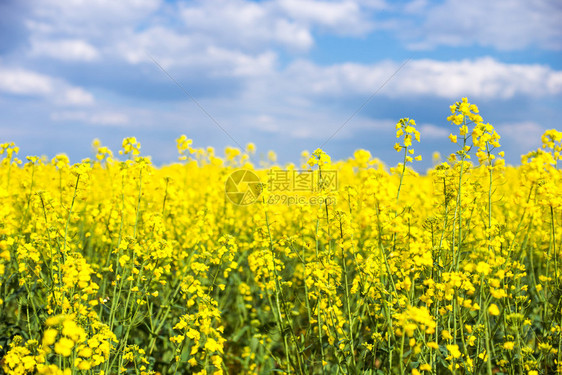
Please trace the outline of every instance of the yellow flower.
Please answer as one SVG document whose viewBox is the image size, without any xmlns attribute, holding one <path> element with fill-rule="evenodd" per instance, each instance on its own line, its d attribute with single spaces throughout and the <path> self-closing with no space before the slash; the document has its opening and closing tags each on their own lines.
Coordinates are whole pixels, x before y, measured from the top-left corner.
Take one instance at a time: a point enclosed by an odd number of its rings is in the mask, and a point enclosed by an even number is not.
<svg viewBox="0 0 562 375">
<path fill-rule="evenodd" d="M 489 307 L 488 310 L 489 314 L 495 316 L 501 315 L 499 309 L 497 305 L 492 303 Z"/>
<path fill-rule="evenodd" d="M 91 348 L 87 347 L 84 347 L 79 350 L 78 355 L 82 357 L 87 358 L 91 357 L 93 353 Z"/>
<path fill-rule="evenodd" d="M 412 145 L 412 140 L 411 136 L 408 136 L 408 135 L 404 137 L 404 146 L 408 147 Z"/>
<path fill-rule="evenodd" d="M 76 362 L 78 363 L 77 368 L 81 370 L 89 370 L 92 366 L 91 362 L 87 360 L 83 360 L 77 359 Z"/>
<path fill-rule="evenodd" d="M 44 332 L 43 337 L 43 342 L 42 340 L 43 346 L 49 346 L 55 343 L 58 332 L 56 329 L 48 329 Z"/>
<path fill-rule="evenodd" d="M 420 140 L 420 135 L 419 131 L 415 127 L 415 120 L 407 118 L 402 118 L 396 125 L 397 132 L 396 133 L 396 137 L 399 138 L 403 136 L 403 140 L 402 144 L 398 143 L 395 144 L 394 149 L 399 152 L 403 148 L 407 148 L 412 146 L 412 140 L 414 137 L 418 143 Z M 409 150 L 409 154 L 413 154 L 413 150 Z M 406 161 L 412 162 L 411 159 Z"/>
<path fill-rule="evenodd" d="M 251 154 L 255 153 L 256 149 L 256 147 L 254 143 L 248 143 L 246 146 L 246 151 Z"/>
<path fill-rule="evenodd" d="M 320 167 L 331 163 L 331 159 L 329 155 L 325 153 L 322 149 L 318 148 L 313 153 L 308 161 L 308 163 L 311 167 L 315 165 L 319 165 Z"/>
<path fill-rule="evenodd" d="M 136 137 L 127 137 L 129 138 L 124 138 L 122 142 L 122 146 L 123 150 L 119 151 L 119 154 L 122 155 L 132 154 L 134 156 L 139 155 L 141 146 L 140 142 L 137 141 Z"/>
<path fill-rule="evenodd" d="M 451 135 L 450 133 L 449 138 L 452 143 L 457 143 L 457 136 L 452 134 Z"/>
<path fill-rule="evenodd" d="M 443 330 L 441 334 L 443 339 L 448 340 L 452 340 L 453 338 L 449 332 L 448 330 Z"/>
<path fill-rule="evenodd" d="M 172 328 L 176 330 L 181 330 L 187 326 L 187 322 L 184 320 L 182 319 Z"/>
<path fill-rule="evenodd" d="M 54 326 L 59 324 L 63 322 L 63 321 L 68 318 L 64 315 L 56 315 L 58 316 L 53 316 L 46 319 L 45 324 L 47 326 Z"/>
<path fill-rule="evenodd" d="M 485 262 L 479 262 L 476 268 L 476 272 L 484 275 L 488 275 L 491 271 L 491 268 L 489 264 Z"/>
<path fill-rule="evenodd" d="M 70 338 L 75 342 L 79 342 L 85 340 L 86 336 L 86 334 L 83 328 L 77 325 L 74 321 L 70 320 L 65 320 L 63 323 L 63 327 L 62 334 Z"/>
<path fill-rule="evenodd" d="M 222 353 L 223 349 L 222 345 L 221 345 L 215 340 L 211 338 L 207 338 L 207 340 L 205 344 L 205 350 L 206 348 L 209 352 L 213 352 L 217 351 Z"/>
<path fill-rule="evenodd" d="M 426 346 L 432 349 L 439 349 L 439 345 L 435 342 L 431 341 L 433 342 L 429 342 L 425 345 L 428 345 Z"/>
<path fill-rule="evenodd" d="M 267 155 L 268 160 L 270 160 L 272 162 L 276 162 L 277 160 L 277 155 L 274 151 L 270 150 Z"/>
<path fill-rule="evenodd" d="M 67 357 L 71 355 L 73 346 L 74 346 L 74 342 L 66 337 L 62 337 L 54 346 L 55 352 L 65 357 Z"/>
<path fill-rule="evenodd" d="M 508 341 L 503 344 L 503 348 L 507 350 L 513 350 L 514 348 L 514 342 L 512 341 Z"/>
<path fill-rule="evenodd" d="M 183 335 L 176 335 L 178 336 L 174 336 L 170 337 L 170 341 L 171 341 L 177 344 L 180 344 L 185 340 L 185 336 Z"/>
<path fill-rule="evenodd" d="M 446 347 L 451 356 L 456 359 L 457 357 L 458 359 L 461 355 L 461 351 L 460 353 L 458 345 L 446 345 Z"/>
</svg>

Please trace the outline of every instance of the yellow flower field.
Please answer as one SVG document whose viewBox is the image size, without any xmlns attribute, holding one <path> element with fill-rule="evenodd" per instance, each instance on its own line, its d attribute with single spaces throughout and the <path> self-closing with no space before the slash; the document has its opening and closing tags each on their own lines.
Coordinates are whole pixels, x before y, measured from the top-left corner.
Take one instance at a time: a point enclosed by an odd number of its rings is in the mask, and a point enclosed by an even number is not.
<svg viewBox="0 0 562 375">
<path fill-rule="evenodd" d="M 451 106 L 449 140 L 459 145 L 456 153 L 436 162 L 426 176 L 415 173 L 416 144 L 424 139 L 411 118 L 398 120 L 395 147 L 404 162 L 390 169 L 365 150 L 357 150 L 351 160 L 333 161 L 322 149 L 303 156 L 302 165 L 277 166 L 272 153 L 268 165 L 253 165 L 255 148 L 251 143 L 246 150 L 227 148 L 224 159 L 216 156 L 212 148 L 196 148 L 185 135 L 177 139 L 180 163 L 161 167 L 153 166 L 135 138 L 126 138 L 118 156 L 95 140 L 95 157 L 72 165 L 63 153 L 50 160 L 32 155 L 19 160 L 18 147 L 10 142 L 0 146 L 0 373 L 13 374 L 538 374 L 562 374 L 562 173 L 560 169 L 562 133 L 551 129 L 542 136 L 542 148 L 524 155 L 520 167 L 505 166 L 498 133 L 478 115 L 478 108 L 464 99 Z"/>
</svg>

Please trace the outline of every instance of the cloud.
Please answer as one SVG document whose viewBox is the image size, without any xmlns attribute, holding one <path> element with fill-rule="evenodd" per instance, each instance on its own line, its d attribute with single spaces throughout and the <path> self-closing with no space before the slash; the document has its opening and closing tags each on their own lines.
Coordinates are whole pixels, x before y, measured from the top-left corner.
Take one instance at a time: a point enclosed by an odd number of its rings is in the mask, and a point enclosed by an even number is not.
<svg viewBox="0 0 562 375">
<path fill-rule="evenodd" d="M 206 77 L 210 79 L 216 79 L 220 77 L 254 77 L 273 73 L 277 62 L 277 54 L 270 50 L 255 52 L 248 52 L 228 46 L 224 46 L 220 44 L 208 43 L 192 35 L 186 35 L 156 25 L 134 35 L 130 35 L 124 40 L 116 41 L 114 57 L 121 59 L 127 64 L 148 64 L 152 72 L 154 67 L 153 58 L 167 71 L 177 79 L 188 77 Z"/>
<path fill-rule="evenodd" d="M 77 106 L 90 105 L 94 103 L 94 98 L 92 94 L 81 88 L 73 86 L 60 79 L 21 68 L 9 68 L 0 66 L 0 92 L 12 95 L 19 95 L 35 97 L 39 97 L 58 105 L 67 106 Z"/>
<path fill-rule="evenodd" d="M 266 114 L 259 115 L 250 117 L 245 120 L 249 127 L 263 132 L 278 133 L 282 129 L 280 129 L 276 119 L 274 116 Z"/>
<path fill-rule="evenodd" d="M 32 41 L 30 54 L 37 56 L 43 56 L 66 61 L 77 61 L 90 62 L 98 59 L 99 53 L 97 49 L 86 41 L 78 39 L 52 40 L 47 40 L 35 39 Z"/>
<path fill-rule="evenodd" d="M 257 48 L 270 48 L 274 46 L 280 46 L 292 51 L 308 51 L 314 44 L 313 31 L 317 29 L 332 34 L 354 36 L 365 35 L 375 28 L 371 16 L 371 10 L 384 8 L 384 1 L 361 1 L 275 0 L 264 2 L 255 2 L 243 0 L 206 0 L 181 4 L 179 13 L 184 23 L 184 27 L 191 35 L 227 46 L 253 51 Z"/>
<path fill-rule="evenodd" d="M 400 66 L 396 62 L 384 61 L 373 64 L 346 63 L 321 66 L 303 58 L 289 61 L 287 68 L 280 70 L 280 63 L 288 61 L 278 47 L 304 52 L 314 45 L 314 28 L 333 34 L 361 35 L 369 33 L 378 21 L 377 10 L 399 9 L 399 5 L 388 5 L 378 0 L 334 1 L 300 0 L 274 0 L 263 2 L 240 0 L 202 0 L 169 4 L 155 0 L 131 0 L 119 5 L 107 0 L 93 2 L 71 1 L 68 9 L 63 1 L 48 0 L 36 8 L 29 23 L 32 33 L 31 54 L 69 61 L 103 62 L 114 67 L 118 65 L 145 65 L 133 69 L 146 75 L 148 64 L 154 74 L 152 56 L 176 79 L 191 82 L 212 82 L 213 87 L 226 79 L 231 87 L 243 87 L 247 90 L 266 90 L 293 94 L 293 100 L 304 102 L 309 99 L 319 97 L 339 98 L 346 96 L 373 94 Z M 562 92 L 562 73 L 543 65 L 501 63 L 491 57 L 459 61 L 411 60 L 379 93 L 388 97 L 409 96 L 430 96 L 451 99 L 467 96 L 508 99 L 518 95 L 538 97 Z M 415 0 L 403 6 L 409 13 L 420 12 L 427 26 L 441 17 L 440 12 L 454 8 L 450 1 L 435 6 L 423 0 Z M 85 19 L 83 13 L 104 17 L 101 26 L 107 28 L 105 37 Z M 468 22 L 472 22 L 474 12 L 481 14 L 486 7 L 465 8 L 464 3 L 457 6 L 466 10 Z M 446 32 L 452 39 L 462 34 L 462 21 L 449 26 L 461 25 Z M 127 7 L 131 9 L 122 22 L 117 22 L 117 13 Z M 500 5 L 490 6 L 490 12 L 502 10 Z M 436 28 L 435 36 L 430 33 L 428 39 L 437 38 L 441 29 Z M 153 77 L 157 82 L 168 81 L 165 76 Z M 535 10 L 542 15 L 548 7 L 542 3 L 541 10 Z M 505 10 L 511 15 L 521 10 Z M 123 79 L 118 78 L 119 85 L 123 86 Z M 73 29 L 83 23 L 79 31 Z"/>
<path fill-rule="evenodd" d="M 562 93 L 562 71 L 556 71 L 545 65 L 533 64 L 511 64 L 499 62 L 491 57 L 446 62 L 427 59 L 409 61 L 398 73 L 399 64 L 388 61 L 370 65 L 351 63 L 339 64 L 326 67 L 319 66 L 307 61 L 297 61 L 288 68 L 286 74 L 290 76 L 289 82 L 300 82 L 308 94 L 335 97 L 352 94 L 368 95 L 374 93 L 381 87 L 379 94 L 393 98 L 404 97 L 427 96 L 451 99 L 458 99 L 462 96 L 469 96 L 484 99 L 510 99 L 517 95 L 536 97 L 551 95 L 558 95 Z"/>
<path fill-rule="evenodd" d="M 429 5 L 427 0 L 413 0 L 408 3 L 404 5 L 403 10 L 406 14 L 420 14 L 421 12 L 425 12 L 427 8 Z"/>
<path fill-rule="evenodd" d="M 54 83 L 53 79 L 47 76 L 37 73 L 19 68 L 7 69 L 9 68 L 0 67 L 0 91 L 10 94 L 23 95 L 35 95 L 40 96 L 50 94 L 53 90 Z"/>
<path fill-rule="evenodd" d="M 481 98 L 493 98 L 508 99 L 518 95 L 537 97 L 562 93 L 562 71 L 556 71 L 545 65 L 531 64 L 510 64 L 499 62 L 492 58 L 487 57 L 470 60 L 443 62 L 427 59 L 413 61 L 405 67 L 404 72 L 394 81 L 390 83 L 388 92 L 393 94 L 393 89 L 397 89 L 397 93 L 408 95 L 408 93 L 426 95 L 439 96 L 445 98 L 457 98 L 461 96 L 475 96 Z"/>
<path fill-rule="evenodd" d="M 446 139 L 447 137 L 450 133 L 448 130 L 443 127 L 438 126 L 431 124 L 422 124 L 419 128 L 420 134 L 421 132 L 421 137 L 425 139 Z"/>
<path fill-rule="evenodd" d="M 257 3 L 241 0 L 204 0 L 182 5 L 180 11 L 180 15 L 186 29 L 199 38 L 212 38 L 215 42 L 220 41 L 221 44 L 253 50 L 257 47 L 262 47 L 270 43 L 298 50 L 305 50 L 311 47 L 313 43 L 313 38 L 309 30 L 303 25 L 297 23 L 293 20 L 280 14 L 276 14 L 271 7 L 272 3 Z"/>
<path fill-rule="evenodd" d="M 72 87 L 66 89 L 63 93 L 61 97 L 59 102 L 64 105 L 77 105 L 77 106 L 94 104 L 94 98 L 92 94 L 79 87 Z"/>
<path fill-rule="evenodd" d="M 112 47 L 116 52 L 115 56 L 122 58 L 129 64 L 135 64 L 151 61 L 149 53 L 157 56 L 161 64 L 166 67 L 179 64 L 183 60 L 196 60 L 200 57 L 196 52 L 198 48 L 202 48 L 203 44 L 196 42 L 193 36 L 159 26 L 152 26 L 136 33 L 129 32 L 119 39 L 112 42 Z"/>
<path fill-rule="evenodd" d="M 518 151 L 522 153 L 530 151 L 540 146 L 541 140 L 541 136 L 545 130 L 542 126 L 535 122 L 531 121 L 523 121 L 525 122 L 502 123 L 495 126 L 501 137 L 513 143 L 517 146 Z"/>
<path fill-rule="evenodd" d="M 62 35 L 72 35 L 79 38 L 85 37 L 94 38 L 101 40 L 110 36 L 118 37 L 118 33 L 132 26 L 141 23 L 163 6 L 163 0 L 122 0 L 118 1 L 106 0 L 85 1 L 81 0 L 45 0 L 30 7 L 32 13 L 27 25 L 30 31 L 50 37 L 58 37 Z"/>
<path fill-rule="evenodd" d="M 82 1 L 45 0 L 33 6 L 25 22 L 30 35 L 33 55 L 77 61 L 92 61 L 102 56 L 108 59 L 123 55 L 122 46 L 129 46 L 125 54 L 130 62 L 142 61 L 146 50 L 168 56 L 170 60 L 196 58 L 208 47 L 243 51 L 248 54 L 260 54 L 276 47 L 283 47 L 293 51 L 306 51 L 315 43 L 308 22 L 294 19 L 276 1 L 258 2 L 243 0 L 213 0 L 182 2 L 166 2 L 162 0 L 134 0 L 112 1 L 108 0 Z M 348 22 L 349 27 L 358 27 L 359 8 L 350 1 L 343 8 L 337 3 L 320 3 L 321 8 L 332 13 L 347 9 L 356 13 Z M 341 29 L 342 23 L 333 18 L 322 22 L 335 22 L 334 27 Z M 143 47 L 136 53 L 132 46 Z M 308 1 L 307 6 L 313 6 L 316 2 Z M 348 10 L 340 18 L 351 14 Z"/>
<path fill-rule="evenodd" d="M 410 47 L 414 49 L 430 49 L 440 46 L 450 46 L 455 47 L 477 45 L 496 48 L 502 50 L 519 50 L 529 47 L 538 47 L 554 50 L 562 50 L 562 30 L 559 26 L 562 15 L 562 5 L 559 1 L 543 0 L 528 1 L 524 0 L 509 0 L 499 1 L 477 0 L 468 2 L 460 0 L 449 0 L 430 6 L 424 1 L 414 0 L 406 6 L 407 11 L 409 8 L 417 10 L 416 17 L 422 16 L 421 24 L 401 33 L 404 39 L 410 41 Z"/>
<path fill-rule="evenodd" d="M 311 27 L 318 27 L 329 30 L 335 34 L 346 35 L 362 35 L 373 29 L 373 24 L 367 13 L 361 7 L 357 1 L 341 1 L 337 2 L 306 0 L 279 0 L 273 5 L 278 7 L 291 19 Z"/>
<path fill-rule="evenodd" d="M 113 125 L 111 126 L 126 125 L 130 123 L 129 118 L 126 114 L 119 112 L 90 113 L 82 111 L 63 111 L 61 112 L 55 112 L 50 115 L 51 120 L 59 122 L 75 122 L 86 123 L 96 125 Z"/>
</svg>

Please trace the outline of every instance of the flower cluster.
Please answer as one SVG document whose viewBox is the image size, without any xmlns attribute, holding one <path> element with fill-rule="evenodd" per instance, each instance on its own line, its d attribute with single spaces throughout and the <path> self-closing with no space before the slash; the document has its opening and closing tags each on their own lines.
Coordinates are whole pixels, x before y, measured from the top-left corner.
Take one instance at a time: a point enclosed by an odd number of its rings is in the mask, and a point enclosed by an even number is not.
<svg viewBox="0 0 562 375">
<path fill-rule="evenodd" d="M 420 142 L 420 132 L 416 128 L 416 122 L 412 119 L 406 118 L 402 118 L 396 125 L 396 138 L 402 137 L 402 142 L 394 144 L 394 149 L 398 152 L 404 149 L 405 153 L 405 162 L 412 162 L 414 159 L 418 161 L 422 159 L 421 155 L 414 156 L 414 149 L 412 146 L 412 140 L 414 139 L 418 142 Z"/>
<path fill-rule="evenodd" d="M 136 156 L 140 154 L 141 143 L 137 141 L 138 140 L 134 137 L 130 137 L 123 139 L 122 146 L 123 150 L 120 150 L 119 153 L 121 155 L 129 155 Z"/>
<path fill-rule="evenodd" d="M 322 150 L 323 149 L 317 148 L 312 154 L 307 162 L 310 167 L 317 165 L 321 168 L 321 167 L 330 165 L 331 163 L 331 159 L 329 155 Z"/>
</svg>

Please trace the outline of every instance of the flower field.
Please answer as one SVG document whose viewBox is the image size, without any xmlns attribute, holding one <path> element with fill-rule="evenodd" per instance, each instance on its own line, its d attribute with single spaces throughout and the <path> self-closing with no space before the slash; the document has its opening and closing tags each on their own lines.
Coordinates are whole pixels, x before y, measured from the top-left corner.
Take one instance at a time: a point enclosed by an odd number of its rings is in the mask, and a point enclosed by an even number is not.
<svg viewBox="0 0 562 375">
<path fill-rule="evenodd" d="M 72 165 L 63 153 L 50 160 L 33 156 L 18 159 L 18 147 L 10 142 L 0 145 L 0 373 L 13 374 L 550 374 L 562 373 L 562 173 L 560 169 L 562 133 L 551 129 L 542 136 L 542 147 L 523 156 L 520 167 L 505 166 L 498 133 L 478 113 L 478 108 L 464 99 L 451 106 L 449 140 L 458 145 L 458 152 L 436 162 L 425 176 L 414 171 L 419 156 L 414 147 L 423 138 L 412 119 L 401 119 L 396 126 L 396 151 L 403 156 L 403 163 L 389 169 L 365 150 L 358 150 L 350 160 L 334 161 L 320 149 L 303 156 L 302 165 L 276 166 L 272 154 L 268 165 L 252 165 L 255 149 L 251 143 L 245 150 L 228 148 L 220 159 L 211 148 L 194 148 L 185 135 L 177 140 L 180 163 L 155 168 L 135 138 L 126 138 L 118 155 L 94 141 L 95 157 Z"/>
</svg>

